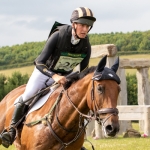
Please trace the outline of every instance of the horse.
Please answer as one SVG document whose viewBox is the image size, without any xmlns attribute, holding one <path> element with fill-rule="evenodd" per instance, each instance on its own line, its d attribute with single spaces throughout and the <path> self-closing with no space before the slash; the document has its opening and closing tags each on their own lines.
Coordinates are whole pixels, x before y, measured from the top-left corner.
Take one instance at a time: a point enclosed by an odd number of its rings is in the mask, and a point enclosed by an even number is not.
<svg viewBox="0 0 150 150">
<path fill-rule="evenodd" d="M 119 57 L 116 61 L 112 67 L 110 68 L 105 67 L 107 58 L 107 56 L 102 58 L 97 66 L 93 66 L 76 75 L 76 77 L 68 79 L 66 86 L 59 86 L 49 97 L 45 104 L 40 108 L 28 114 L 21 129 L 18 129 L 16 138 L 14 144 L 17 150 L 80 150 L 84 142 L 85 130 L 88 123 L 93 119 L 97 120 L 102 126 L 106 137 L 110 136 L 113 137 L 118 133 L 119 129 L 118 112 L 117 105 L 117 101 L 120 89 L 120 80 L 116 73 L 119 65 Z M 12 91 L 6 95 L 0 103 L 0 132 L 9 127 L 9 126 L 14 108 L 14 102 L 19 95 L 23 94 L 26 85 L 22 85 Z M 89 111 L 93 113 L 89 114 Z"/>
</svg>

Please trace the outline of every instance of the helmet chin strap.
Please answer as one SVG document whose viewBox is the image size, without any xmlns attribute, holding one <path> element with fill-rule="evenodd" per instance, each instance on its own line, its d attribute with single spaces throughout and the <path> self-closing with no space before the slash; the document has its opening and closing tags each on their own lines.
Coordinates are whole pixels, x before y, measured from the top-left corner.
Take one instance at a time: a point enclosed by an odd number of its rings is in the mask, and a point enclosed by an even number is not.
<svg viewBox="0 0 150 150">
<path fill-rule="evenodd" d="M 88 32 L 91 30 L 93 26 L 90 26 L 90 28 Z"/>
<path fill-rule="evenodd" d="M 76 30 L 73 22 L 72 30 L 73 28 L 74 35 L 76 38 L 81 39 L 83 38 L 81 38 L 77 35 Z"/>
<path fill-rule="evenodd" d="M 76 30 L 73 22 L 72 27 L 74 32 L 74 36 L 78 38 L 79 39 L 84 39 L 82 38 L 81 38 L 77 35 Z M 91 26 L 88 32 L 92 29 L 93 26 Z"/>
</svg>

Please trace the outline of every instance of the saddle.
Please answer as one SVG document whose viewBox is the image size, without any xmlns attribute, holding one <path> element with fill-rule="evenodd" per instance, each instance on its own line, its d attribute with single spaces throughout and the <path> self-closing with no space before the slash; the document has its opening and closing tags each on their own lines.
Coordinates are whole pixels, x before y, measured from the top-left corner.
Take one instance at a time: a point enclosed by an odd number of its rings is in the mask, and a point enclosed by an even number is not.
<svg viewBox="0 0 150 150">
<path fill-rule="evenodd" d="M 35 97 L 29 100 L 31 101 L 30 104 L 29 104 L 27 109 L 23 117 L 19 120 L 15 126 L 15 127 L 20 129 L 21 128 L 22 128 L 24 120 L 25 120 L 26 116 L 31 109 L 39 99 L 46 95 L 46 94 L 50 92 L 50 88 L 44 88 L 40 90 L 39 90 Z"/>
</svg>

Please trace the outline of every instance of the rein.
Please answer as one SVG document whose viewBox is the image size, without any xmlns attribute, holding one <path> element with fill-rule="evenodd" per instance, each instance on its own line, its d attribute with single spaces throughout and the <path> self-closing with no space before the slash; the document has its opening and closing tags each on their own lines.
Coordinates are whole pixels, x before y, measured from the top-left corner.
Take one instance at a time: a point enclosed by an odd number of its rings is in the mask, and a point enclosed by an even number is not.
<svg viewBox="0 0 150 150">
<path fill-rule="evenodd" d="M 48 127 L 49 125 L 50 130 L 55 138 L 62 144 L 62 147 L 59 149 L 61 150 L 65 148 L 69 145 L 74 142 L 82 135 L 85 130 L 85 129 L 89 122 L 93 119 L 96 119 L 91 116 L 87 115 L 86 115 L 80 112 L 78 109 L 71 100 L 69 96 L 68 95 L 67 91 L 65 90 L 63 86 L 62 87 L 63 89 L 61 93 L 63 92 L 66 96 L 68 100 L 79 114 L 79 127 L 77 131 L 75 132 L 77 132 L 75 136 L 70 142 L 66 143 L 63 142 L 55 132 L 52 128 L 52 127 L 48 119 L 46 119 L 47 123 Z M 62 126 L 59 121 L 58 119 L 57 112 L 56 115 L 57 121 L 61 128 L 66 131 L 68 132 L 72 132 Z M 87 121 L 85 125 L 83 121 L 82 123 L 83 118 L 84 116 L 87 120 Z M 57 105 L 58 103 L 57 102 L 56 107 L 55 111 L 57 109 Z M 92 144 L 92 149 L 94 150 L 94 148 Z M 71 131 L 74 132 L 76 131 Z"/>
<path fill-rule="evenodd" d="M 90 120 L 95 119 L 93 116 L 88 115 L 81 113 L 71 100 L 69 96 L 68 95 L 67 91 L 65 90 L 63 86 L 62 86 L 64 93 L 69 101 L 75 109 L 80 115 L 81 116 L 86 118 Z"/>
</svg>

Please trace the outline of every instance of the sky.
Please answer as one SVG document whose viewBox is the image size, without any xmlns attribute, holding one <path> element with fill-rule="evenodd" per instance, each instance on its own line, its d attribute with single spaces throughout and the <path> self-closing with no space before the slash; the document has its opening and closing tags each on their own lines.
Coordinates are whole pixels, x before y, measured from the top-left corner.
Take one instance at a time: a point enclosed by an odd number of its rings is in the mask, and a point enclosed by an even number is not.
<svg viewBox="0 0 150 150">
<path fill-rule="evenodd" d="M 55 21 L 65 24 L 70 24 L 70 18 L 72 13 L 75 8 L 80 7 L 87 7 L 92 10 L 94 15 L 97 19 L 90 33 L 102 33 L 121 32 L 128 33 L 126 32 L 141 31 L 145 31 L 150 30 L 150 0 L 52 0 L 0 0 L 0 47 L 5 46 L 10 46 L 18 44 L 22 44 L 26 42 L 36 42 L 45 41 L 47 38 L 52 26 Z"/>
</svg>

